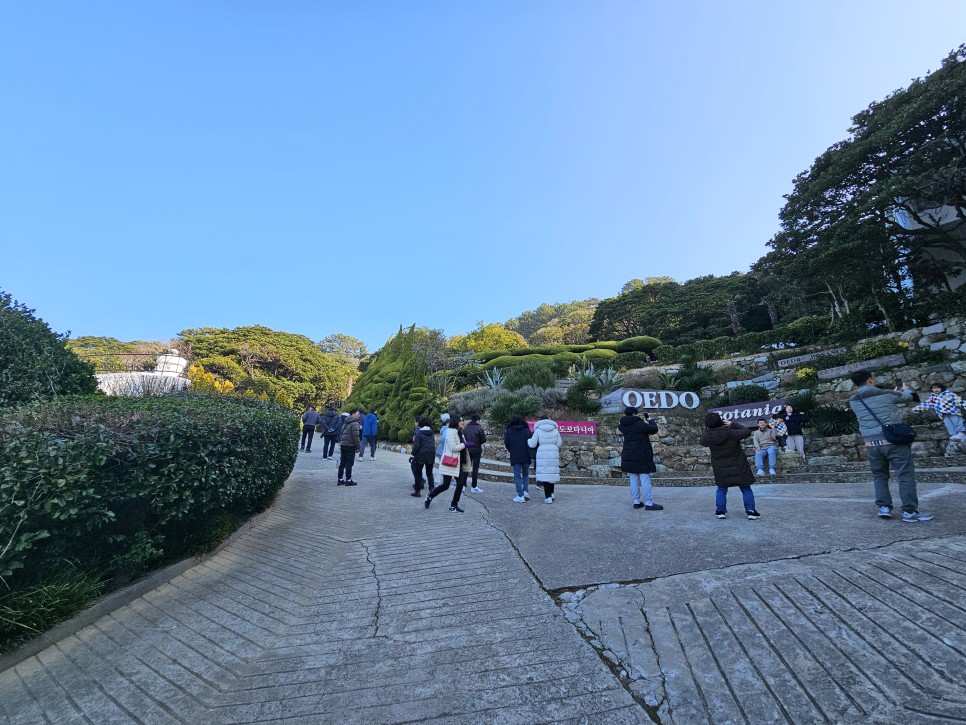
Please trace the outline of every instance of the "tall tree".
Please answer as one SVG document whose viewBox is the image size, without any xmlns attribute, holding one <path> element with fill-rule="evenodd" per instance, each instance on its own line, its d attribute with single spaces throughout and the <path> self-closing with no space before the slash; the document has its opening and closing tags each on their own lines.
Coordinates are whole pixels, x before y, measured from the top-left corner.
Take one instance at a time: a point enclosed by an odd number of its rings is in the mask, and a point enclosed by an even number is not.
<svg viewBox="0 0 966 725">
<path fill-rule="evenodd" d="M 321 350 L 328 354 L 340 356 L 352 361 L 357 364 L 369 354 L 365 343 L 357 338 L 344 334 L 338 333 L 327 336 L 318 343 Z"/>
</svg>

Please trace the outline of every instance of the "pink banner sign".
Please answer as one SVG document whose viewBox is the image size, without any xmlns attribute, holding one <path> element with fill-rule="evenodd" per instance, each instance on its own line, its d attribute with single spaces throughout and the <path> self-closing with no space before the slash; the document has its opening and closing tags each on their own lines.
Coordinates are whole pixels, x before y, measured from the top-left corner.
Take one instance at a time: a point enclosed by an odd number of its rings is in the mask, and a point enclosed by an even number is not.
<svg viewBox="0 0 966 725">
<path fill-rule="evenodd" d="M 597 437 L 597 423 L 593 421 L 556 421 L 559 431 L 562 436 L 582 436 Z M 534 425 L 539 421 L 533 420 L 526 420 L 531 432 L 534 430 Z"/>
</svg>

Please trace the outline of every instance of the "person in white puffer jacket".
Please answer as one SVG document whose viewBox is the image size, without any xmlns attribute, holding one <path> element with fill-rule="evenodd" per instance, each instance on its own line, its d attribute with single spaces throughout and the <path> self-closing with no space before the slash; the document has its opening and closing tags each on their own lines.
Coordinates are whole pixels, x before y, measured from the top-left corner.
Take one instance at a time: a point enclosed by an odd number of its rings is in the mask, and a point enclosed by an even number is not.
<svg viewBox="0 0 966 725">
<path fill-rule="evenodd" d="M 560 480 L 560 448 L 563 442 L 557 423 L 546 416 L 542 416 L 534 426 L 534 431 L 528 442 L 529 447 L 536 449 L 536 482 L 543 485 L 545 497 L 545 503 L 552 504 L 554 500 L 554 484 Z"/>
</svg>

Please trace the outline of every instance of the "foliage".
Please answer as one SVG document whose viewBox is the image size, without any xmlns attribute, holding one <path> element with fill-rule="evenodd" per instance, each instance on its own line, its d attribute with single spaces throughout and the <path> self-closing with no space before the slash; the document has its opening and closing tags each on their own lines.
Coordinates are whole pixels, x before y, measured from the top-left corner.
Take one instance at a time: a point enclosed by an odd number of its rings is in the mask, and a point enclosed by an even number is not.
<svg viewBox="0 0 966 725">
<path fill-rule="evenodd" d="M 622 377 L 612 368 L 608 367 L 596 372 L 594 376 L 597 381 L 597 391 L 600 395 L 604 395 L 622 386 Z"/>
<path fill-rule="evenodd" d="M 724 383 L 748 379 L 749 376 L 754 374 L 738 366 L 732 364 L 728 364 L 714 369 L 714 377 L 716 382 L 720 383 Z"/>
<path fill-rule="evenodd" d="M 448 412 L 458 414 L 465 417 L 475 413 L 482 414 L 490 408 L 505 392 L 501 389 L 486 387 L 482 387 L 452 395 L 446 408 Z"/>
<path fill-rule="evenodd" d="M 933 350 L 926 348 L 919 348 L 917 347 L 906 354 L 907 363 L 911 365 L 921 365 L 938 364 L 946 362 L 949 358 L 948 351 L 942 350 Z"/>
<path fill-rule="evenodd" d="M 67 340 L 67 347 L 80 357 L 83 361 L 94 365 L 96 373 L 136 371 L 154 371 L 156 364 L 156 358 L 167 350 L 170 346 L 158 341 L 136 341 L 124 342 L 111 337 L 84 336 Z"/>
<path fill-rule="evenodd" d="M 437 366 L 436 377 L 452 379 L 450 372 L 444 366 L 448 363 L 445 355 L 437 356 L 440 350 L 438 331 L 411 326 L 407 331 L 400 330 L 387 344 L 374 355 L 367 369 L 358 380 L 345 404 L 345 408 L 357 407 L 366 410 L 377 408 L 380 413 L 379 437 L 387 440 L 403 442 L 410 439 L 414 417 L 420 415 L 434 420 L 443 409 L 443 397 L 430 388 L 430 366 Z"/>
<path fill-rule="evenodd" d="M 493 368 L 493 369 L 483 371 L 481 379 L 489 388 L 496 390 L 502 388 L 504 384 L 505 377 L 499 368 Z"/>
<path fill-rule="evenodd" d="M 647 352 L 632 351 L 620 353 L 610 361 L 616 369 L 623 370 L 636 369 L 646 367 L 651 361 Z"/>
<path fill-rule="evenodd" d="M 568 408 L 582 414 L 591 414 L 597 412 L 600 408 L 599 400 L 590 396 L 589 393 L 594 392 L 598 389 L 599 382 L 595 376 L 586 374 L 578 377 L 571 387 L 567 390 L 566 401 Z"/>
<path fill-rule="evenodd" d="M 769 391 L 765 386 L 754 384 L 733 387 L 727 391 L 730 405 L 737 405 L 747 403 L 761 402 L 769 400 L 771 396 Z"/>
<path fill-rule="evenodd" d="M 789 322 L 786 326 L 790 339 L 800 344 L 809 344 L 817 341 L 829 332 L 830 322 L 828 316 L 810 315 L 806 315 Z"/>
<path fill-rule="evenodd" d="M 574 301 L 568 303 L 542 304 L 534 310 L 525 311 L 519 316 L 506 321 L 505 327 L 522 335 L 530 345 L 567 345 L 585 343 L 588 339 L 588 328 L 598 301 L 595 297 L 586 300 Z"/>
<path fill-rule="evenodd" d="M 837 436 L 857 433 L 859 429 L 857 417 L 850 408 L 828 405 L 814 407 L 810 413 L 810 421 L 812 429 L 820 436 L 824 437 Z"/>
<path fill-rule="evenodd" d="M 552 388 L 557 385 L 557 378 L 551 365 L 543 362 L 529 361 L 518 366 L 512 367 L 505 376 L 504 387 L 508 390 L 516 390 L 526 385 L 532 385 L 543 389 Z"/>
<path fill-rule="evenodd" d="M 909 344 L 896 338 L 886 338 L 884 339 L 874 340 L 859 346 L 846 354 L 845 358 L 847 362 L 851 363 L 860 362 L 898 353 L 908 352 Z"/>
<path fill-rule="evenodd" d="M 714 374 L 711 368 L 698 366 L 692 358 L 685 361 L 681 368 L 664 379 L 669 389 L 681 391 L 698 391 L 702 388 L 714 383 Z"/>
<path fill-rule="evenodd" d="M 507 425 L 514 414 L 519 414 L 525 418 L 535 416 L 540 409 L 542 404 L 541 398 L 535 395 L 520 397 L 512 393 L 505 393 L 495 401 L 487 413 L 487 419 L 492 425 L 501 426 Z"/>
<path fill-rule="evenodd" d="M 11 592 L 24 592 L 40 584 L 68 558 L 81 570 L 118 584 L 156 564 L 192 552 L 209 521 L 225 512 L 241 518 L 266 507 L 286 480 L 295 462 L 297 437 L 293 414 L 272 405 L 233 396 L 174 395 L 162 398 L 87 397 L 67 398 L 10 409 L 0 415 L 0 574 Z"/>
<path fill-rule="evenodd" d="M 273 330 L 259 326 L 230 329 L 214 328 L 187 329 L 180 333 L 178 347 L 197 364 L 203 366 L 206 371 L 231 382 L 240 393 L 251 391 L 256 397 L 264 393 L 266 399 L 279 399 L 278 392 L 283 390 L 287 399 L 300 409 L 312 404 L 317 406 L 342 400 L 346 397 L 350 380 L 357 375 L 355 365 L 345 357 L 325 353 L 307 337 Z"/>
<path fill-rule="evenodd" d="M 343 358 L 355 365 L 368 356 L 368 349 L 364 342 L 354 337 L 345 334 L 337 333 L 328 336 L 319 341 L 318 346 L 325 354 Z"/>
<path fill-rule="evenodd" d="M 528 346 L 527 342 L 519 333 L 509 330 L 500 323 L 485 324 L 480 320 L 476 329 L 466 335 L 453 337 L 448 340 L 448 346 L 455 350 L 464 352 L 482 350 L 490 351 L 495 350 L 503 350 Z"/>
<path fill-rule="evenodd" d="M 794 411 L 808 414 L 815 409 L 816 405 L 814 390 L 810 389 L 805 389 L 787 398 L 787 404 L 792 406 Z"/>
<path fill-rule="evenodd" d="M 755 273 L 770 280 L 770 301 L 805 314 L 827 313 L 835 322 L 835 329 L 849 336 L 863 336 L 876 324 L 895 331 L 942 308 L 953 295 L 946 277 L 966 267 L 966 249 L 957 238 L 966 220 L 966 166 L 963 162 L 966 145 L 966 45 L 949 54 L 938 70 L 864 109 L 853 118 L 848 138 L 833 145 L 797 178 L 780 215 L 781 231 L 768 243 L 772 250 L 755 265 Z"/>
<path fill-rule="evenodd" d="M 1 407 L 36 401 L 54 399 L 59 396 L 77 393 L 93 393 L 96 389 L 93 366 L 80 360 L 76 355 L 64 346 L 68 336 L 54 333 L 44 321 L 34 316 L 34 311 L 13 300 L 10 295 L 0 290 L 0 403 Z"/>
<path fill-rule="evenodd" d="M 221 379 L 212 373 L 206 372 L 202 365 L 196 364 L 190 366 L 186 372 L 186 376 L 191 382 L 191 392 L 197 394 L 218 394 L 225 395 L 235 393 L 235 385 L 229 380 Z"/>
<path fill-rule="evenodd" d="M 810 385 L 818 381 L 817 369 L 812 367 L 803 367 L 796 370 L 796 378 L 799 383 L 802 384 Z"/>
</svg>

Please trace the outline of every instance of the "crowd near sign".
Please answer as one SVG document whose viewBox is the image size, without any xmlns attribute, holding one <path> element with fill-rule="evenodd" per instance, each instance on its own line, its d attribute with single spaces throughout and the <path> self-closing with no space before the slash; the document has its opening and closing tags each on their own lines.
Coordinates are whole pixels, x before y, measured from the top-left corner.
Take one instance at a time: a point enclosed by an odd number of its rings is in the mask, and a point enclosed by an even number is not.
<svg viewBox="0 0 966 725">
<path fill-rule="evenodd" d="M 632 407 L 649 410 L 668 410 L 680 407 L 689 410 L 696 409 L 700 404 L 700 399 L 696 393 L 688 391 L 684 392 L 661 390 L 645 390 L 621 388 L 602 397 L 600 401 L 602 412 L 609 413 L 622 412 L 624 407 Z"/>
<path fill-rule="evenodd" d="M 740 421 L 748 419 L 753 422 L 760 417 L 769 418 L 773 414 L 783 411 L 788 402 L 785 398 L 767 401 L 730 406 L 713 408 L 709 409 L 710 412 L 718 412 L 723 419 Z"/>
<path fill-rule="evenodd" d="M 843 347 L 835 348 L 819 351 L 794 357 L 786 358 L 778 361 L 778 368 L 792 367 L 801 363 L 813 361 L 821 357 L 846 353 L 849 348 Z"/>
<path fill-rule="evenodd" d="M 559 431 L 562 436 L 586 436 L 597 437 L 597 423 L 593 421 L 556 421 L 558 426 Z M 533 432 L 536 420 L 527 420 L 530 431 Z"/>
<path fill-rule="evenodd" d="M 899 353 L 846 365 L 818 371 L 818 375 L 819 379 L 826 380 L 844 376 L 858 370 L 866 369 L 873 370 L 877 368 L 898 366 L 905 364 L 905 358 L 903 354 Z"/>
</svg>

